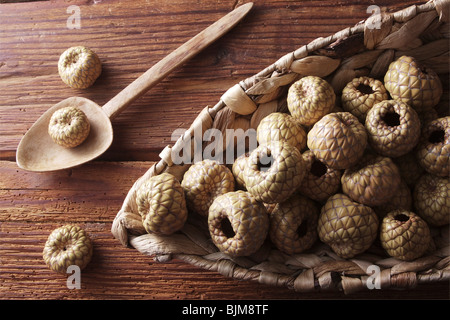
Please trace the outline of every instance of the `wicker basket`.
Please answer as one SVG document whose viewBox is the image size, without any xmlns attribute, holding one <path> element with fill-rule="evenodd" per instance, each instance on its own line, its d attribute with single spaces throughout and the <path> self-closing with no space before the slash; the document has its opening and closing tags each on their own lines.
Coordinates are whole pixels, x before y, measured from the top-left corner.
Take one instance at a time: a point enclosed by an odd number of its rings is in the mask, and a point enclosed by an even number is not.
<svg viewBox="0 0 450 320">
<path fill-rule="evenodd" d="M 448 78 L 449 68 L 449 42 L 450 0 L 434 0 L 421 5 L 414 5 L 394 13 L 383 13 L 379 16 L 373 16 L 366 20 L 326 38 L 319 38 L 286 55 L 257 74 L 240 82 L 225 92 L 217 104 L 204 108 L 188 130 L 171 146 L 167 146 L 160 155 L 161 160 L 153 165 L 147 172 L 134 183 L 112 225 L 112 234 L 125 246 L 129 246 L 161 262 L 176 258 L 208 270 L 212 270 L 229 277 L 285 287 L 300 292 L 323 290 L 339 290 L 350 293 L 366 289 L 373 271 L 369 266 L 378 266 L 381 272 L 377 284 L 381 284 L 381 289 L 398 288 L 412 288 L 418 284 L 450 280 L 450 246 L 448 226 L 432 230 L 436 246 L 434 251 L 414 261 L 404 262 L 388 257 L 379 245 L 375 244 L 366 252 L 348 260 L 339 258 L 329 247 L 318 241 L 313 248 L 302 254 L 288 255 L 282 253 L 267 242 L 255 255 L 233 259 L 217 250 L 210 239 L 206 222 L 192 214 L 181 232 L 168 236 L 159 236 L 146 233 L 135 203 L 136 191 L 147 178 L 169 171 L 181 180 L 189 165 L 174 164 L 171 156 L 173 151 L 180 151 L 186 146 L 193 147 L 195 140 L 190 138 L 197 129 L 203 133 L 208 129 L 215 128 L 220 130 L 256 128 L 260 120 L 272 112 L 287 112 L 286 101 L 286 91 L 290 84 L 305 75 L 316 75 L 324 78 L 331 83 L 337 93 L 351 80 L 357 76 L 368 75 L 374 78 L 382 78 L 389 64 L 397 57 L 407 54 L 425 62 L 440 75 Z M 445 88 L 439 112 L 448 113 L 448 88 Z"/>
</svg>

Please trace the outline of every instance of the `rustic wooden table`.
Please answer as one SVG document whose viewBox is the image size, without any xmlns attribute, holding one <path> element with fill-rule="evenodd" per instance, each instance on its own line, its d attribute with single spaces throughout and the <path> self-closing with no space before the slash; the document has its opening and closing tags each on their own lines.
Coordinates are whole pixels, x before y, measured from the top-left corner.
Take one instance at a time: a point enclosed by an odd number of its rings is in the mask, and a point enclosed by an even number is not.
<svg viewBox="0 0 450 320">
<path fill-rule="evenodd" d="M 222 1 L 188 0 L 154 1 L 95 0 L 91 1 L 49 1 L 0 4 L 0 299 L 292 299 L 449 299 L 449 283 L 421 285 L 412 290 L 398 291 L 364 291 L 351 296 L 337 292 L 313 293 L 297 293 L 287 289 L 230 279 L 214 272 L 206 271 L 177 260 L 162 264 L 132 249 L 123 247 L 110 233 L 112 222 L 132 184 L 156 161 L 161 150 L 171 142 L 171 133 L 178 128 L 187 128 L 203 108 L 218 101 L 222 93 L 239 81 L 255 74 L 281 57 L 320 36 L 327 36 L 367 18 L 367 9 L 374 1 L 313 1 L 257 0 L 250 14 L 230 32 L 162 82 L 113 121 L 115 136 L 111 148 L 97 160 L 76 168 L 46 173 L 26 172 L 17 166 L 15 160 L 17 145 L 24 134 L 46 109 L 66 97 L 78 95 L 88 98 L 102 105 L 148 68 L 191 37 L 245 1 L 226 0 Z M 78 224 L 85 228 L 94 240 L 95 255 L 86 269 L 82 272 L 81 289 L 68 289 L 66 278 L 49 270 L 42 259 L 42 250 L 49 233 L 58 226 L 69 222 Z M 69 46 L 86 45 L 95 50 L 103 61 L 103 73 L 93 87 L 82 91 L 73 90 L 64 85 L 57 73 L 57 62 L 60 54 Z M 375 4 L 391 12 L 423 1 L 378 0 Z"/>
</svg>

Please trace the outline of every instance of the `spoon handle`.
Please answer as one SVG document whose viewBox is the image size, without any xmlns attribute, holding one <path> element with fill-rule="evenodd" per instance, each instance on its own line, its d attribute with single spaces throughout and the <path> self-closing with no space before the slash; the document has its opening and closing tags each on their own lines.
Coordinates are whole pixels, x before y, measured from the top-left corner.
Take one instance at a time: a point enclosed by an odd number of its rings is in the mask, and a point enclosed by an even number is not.
<svg viewBox="0 0 450 320">
<path fill-rule="evenodd" d="M 183 64 L 210 44 L 219 38 L 235 26 L 248 12 L 254 4 L 251 2 L 240 6 L 223 17 L 211 25 L 182 45 L 168 55 L 149 69 L 120 92 L 102 107 L 102 108 L 109 118 L 112 119 L 129 106 L 135 100 L 141 96 L 154 86 L 165 78 L 172 71 Z"/>
</svg>

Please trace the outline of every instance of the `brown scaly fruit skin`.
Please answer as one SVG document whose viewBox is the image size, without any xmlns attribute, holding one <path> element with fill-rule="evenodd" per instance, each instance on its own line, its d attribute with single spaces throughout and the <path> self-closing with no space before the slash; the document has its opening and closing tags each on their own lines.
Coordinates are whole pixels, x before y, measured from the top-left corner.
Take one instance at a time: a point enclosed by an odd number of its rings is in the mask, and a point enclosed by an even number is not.
<svg viewBox="0 0 450 320">
<path fill-rule="evenodd" d="M 267 203 L 279 203 L 289 198 L 296 190 L 300 185 L 306 173 L 306 165 L 299 150 L 285 142 L 275 141 L 268 144 L 259 146 L 251 152 L 249 157 L 245 164 L 244 177 L 246 188 L 257 200 Z M 261 167 L 266 164 L 271 166 L 268 168 Z"/>
<path fill-rule="evenodd" d="M 66 274 L 69 266 L 74 265 L 79 266 L 81 271 L 87 266 L 91 259 L 93 254 L 93 243 L 89 236 L 81 227 L 73 225 L 64 225 L 52 231 L 45 244 L 43 251 L 43 258 L 48 267 L 52 270 L 59 273 Z"/>
<path fill-rule="evenodd" d="M 449 177 L 450 175 L 450 116 L 439 118 L 430 122 L 424 126 L 419 142 L 416 149 L 416 154 L 419 164 L 428 172 L 435 175 L 443 177 Z"/>
<path fill-rule="evenodd" d="M 418 143 L 421 132 L 421 127 L 419 118 L 417 112 L 406 104 L 400 101 L 390 100 L 386 100 L 377 104 L 368 112 L 365 124 L 368 135 L 368 140 L 370 145 L 378 154 L 392 158 L 401 156 L 411 151 Z"/>
<path fill-rule="evenodd" d="M 357 118 L 348 112 L 339 112 L 326 115 L 316 123 L 307 134 L 307 146 L 314 154 L 317 159 L 321 161 L 329 167 L 335 169 L 346 169 L 357 163 L 362 156 L 367 146 L 367 134 L 364 125 L 359 122 Z"/>
<path fill-rule="evenodd" d="M 213 243 L 217 246 L 219 250 L 233 257 L 246 256 L 253 254 L 261 247 L 267 237 L 269 226 L 269 219 L 267 211 L 264 205 L 247 192 L 239 189 L 238 191 L 230 192 L 217 197 L 212 204 L 209 210 L 208 222 L 209 230 Z M 232 230 L 228 230 L 223 223 L 228 220 Z"/>
<path fill-rule="evenodd" d="M 450 221 L 450 181 L 448 177 L 440 177 L 425 173 L 418 181 L 413 192 L 413 200 L 416 213 L 427 222 L 430 226 L 437 227 L 448 225 Z"/>
<path fill-rule="evenodd" d="M 217 161 L 208 159 L 204 159 L 191 165 L 185 174 L 181 183 L 184 190 L 188 209 L 199 214 L 199 215 L 207 217 L 210 205 L 212 204 L 215 198 L 227 192 L 234 191 L 235 187 L 235 182 L 234 177 L 230 169 Z"/>
<path fill-rule="evenodd" d="M 396 210 L 402 209 L 407 211 L 411 211 L 413 207 L 412 206 L 413 199 L 411 190 L 405 181 L 402 179 L 400 184 L 398 188 L 395 192 L 393 196 L 385 203 L 379 206 L 374 206 L 373 208 L 377 214 L 380 220 L 390 212 Z"/>
<path fill-rule="evenodd" d="M 388 94 L 382 82 L 372 78 L 364 76 L 364 77 L 355 78 L 344 87 L 341 98 L 343 110 L 351 113 L 358 118 L 359 121 L 364 124 L 368 112 L 375 104 L 388 99 Z"/>
<path fill-rule="evenodd" d="M 312 247 L 318 237 L 317 232 L 317 222 L 319 214 L 319 210 L 315 202 L 304 196 L 295 194 L 287 200 L 281 203 L 277 204 L 270 214 L 270 224 L 269 235 L 272 242 L 280 251 L 289 254 L 294 254 L 303 252 Z"/>
<path fill-rule="evenodd" d="M 347 169 L 343 174 L 341 179 L 342 191 L 355 201 L 368 206 L 377 206 L 386 203 L 396 192 L 401 182 L 401 177 L 398 169 L 390 158 L 366 153 L 359 163 L 351 168 Z"/>
<path fill-rule="evenodd" d="M 287 105 L 291 115 L 303 125 L 308 126 L 312 125 L 334 108 L 335 104 L 336 96 L 332 87 L 326 80 L 316 76 L 307 76 L 297 81 L 289 87 L 287 97 Z"/>
<path fill-rule="evenodd" d="M 302 154 L 307 168 L 305 176 L 298 190 L 302 194 L 315 201 L 324 201 L 337 192 L 341 186 L 341 178 L 342 174 L 340 170 L 330 168 L 315 158 L 314 154 L 309 149 Z"/>
<path fill-rule="evenodd" d="M 101 62 L 96 53 L 89 48 L 82 46 L 75 46 L 77 47 L 72 47 L 63 52 L 58 62 L 58 71 L 63 82 L 72 88 L 79 89 L 85 89 L 91 86 L 101 74 L 102 68 Z"/>
<path fill-rule="evenodd" d="M 438 75 L 432 70 L 423 66 L 415 59 L 409 56 L 403 56 L 391 63 L 384 78 L 384 85 L 394 100 L 399 100 L 409 105 L 419 112 L 428 108 L 432 108 L 438 104 L 443 92 L 442 85 Z"/>
<path fill-rule="evenodd" d="M 428 108 L 418 112 L 419 120 L 420 118 L 421 129 L 422 129 L 432 121 L 438 119 L 439 117 L 439 113 L 433 108 Z"/>
<path fill-rule="evenodd" d="M 407 184 L 412 189 L 415 185 L 417 180 L 421 177 L 424 172 L 424 170 L 417 160 L 415 154 L 415 150 L 414 150 L 402 156 L 392 159 L 397 166 L 399 170 L 400 174 L 402 178 Z"/>
<path fill-rule="evenodd" d="M 249 153 L 245 153 L 236 158 L 236 159 L 233 163 L 232 168 L 232 172 L 235 178 L 235 185 L 237 189 L 239 189 L 246 190 L 244 177 L 245 163 L 249 157 Z"/>
<path fill-rule="evenodd" d="M 180 183 L 172 174 L 166 173 L 162 173 L 152 177 L 141 186 L 137 191 L 136 200 L 139 214 L 141 215 L 144 228 L 148 233 L 169 235 L 181 229 L 184 225 L 187 219 L 188 213 L 184 193 Z"/>
<path fill-rule="evenodd" d="M 333 251 L 339 256 L 345 259 L 351 258 L 367 250 L 372 244 L 377 237 L 379 220 L 372 208 L 353 201 L 346 194 L 337 193 L 329 198 L 321 210 L 318 222 L 318 234 L 321 241 L 330 246 Z"/>
<path fill-rule="evenodd" d="M 52 115 L 49 122 L 48 132 L 54 142 L 66 148 L 73 148 L 81 144 L 88 136 L 90 132 L 90 124 L 88 119 L 84 112 L 78 108 L 74 107 L 66 107 L 57 110 Z"/>
<path fill-rule="evenodd" d="M 387 214 L 383 219 L 380 228 L 380 238 L 382 246 L 390 256 L 401 260 L 410 261 L 420 257 L 426 252 L 430 245 L 432 240 L 427 223 L 416 214 L 412 212 L 404 210 L 396 210 Z"/>
<path fill-rule="evenodd" d="M 286 113 L 274 112 L 263 118 L 257 128 L 257 141 L 261 144 L 269 143 L 272 141 L 284 141 L 295 147 L 300 151 L 304 150 L 306 147 L 306 132 L 298 121 L 290 115 Z"/>
</svg>

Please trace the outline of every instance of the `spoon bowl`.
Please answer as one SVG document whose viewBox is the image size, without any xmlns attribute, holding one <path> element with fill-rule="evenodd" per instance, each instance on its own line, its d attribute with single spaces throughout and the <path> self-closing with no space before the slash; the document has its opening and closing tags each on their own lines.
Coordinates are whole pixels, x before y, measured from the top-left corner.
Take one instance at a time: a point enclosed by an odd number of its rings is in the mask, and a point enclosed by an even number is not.
<svg viewBox="0 0 450 320">
<path fill-rule="evenodd" d="M 109 101 L 102 107 L 88 99 L 80 97 L 70 97 L 58 103 L 46 111 L 33 125 L 24 136 L 18 146 L 16 154 L 16 163 L 20 168 L 31 171 L 53 171 L 77 166 L 96 158 L 105 152 L 110 146 L 113 140 L 113 129 L 110 121 L 151 88 L 161 81 L 176 68 L 180 66 L 231 29 L 249 12 L 254 4 L 250 2 L 235 9 L 208 27 L 172 52 L 145 72 Z M 48 133 L 48 128 L 51 117 L 56 110 L 69 106 L 77 107 L 85 113 L 91 126 L 89 134 L 85 141 L 75 148 L 66 148 L 56 144 Z"/>
<path fill-rule="evenodd" d="M 18 146 L 17 159 L 18 166 L 26 170 L 35 171 L 49 171 L 69 168 L 92 160 L 104 153 L 110 146 L 113 140 L 113 130 L 110 119 L 100 106 L 91 100 L 81 97 L 70 97 L 58 103 L 46 111 L 33 125 L 24 136 Z M 83 111 L 89 120 L 90 126 L 90 131 L 88 136 L 84 142 L 75 148 L 66 148 L 55 143 L 48 133 L 48 128 L 51 116 L 59 109 L 70 106 L 76 107 Z"/>
</svg>

